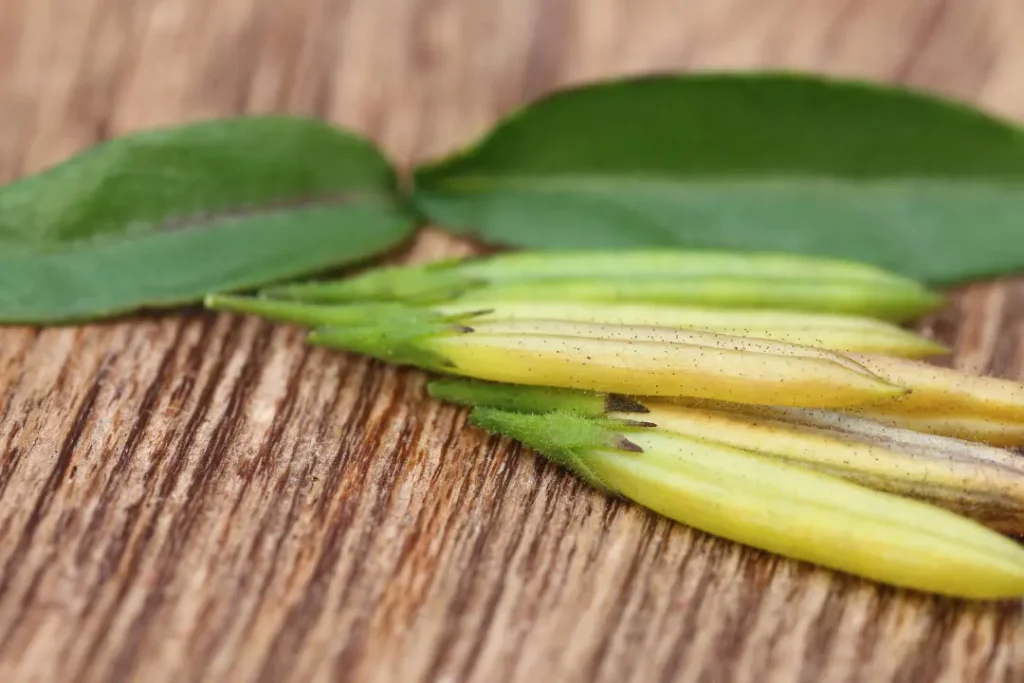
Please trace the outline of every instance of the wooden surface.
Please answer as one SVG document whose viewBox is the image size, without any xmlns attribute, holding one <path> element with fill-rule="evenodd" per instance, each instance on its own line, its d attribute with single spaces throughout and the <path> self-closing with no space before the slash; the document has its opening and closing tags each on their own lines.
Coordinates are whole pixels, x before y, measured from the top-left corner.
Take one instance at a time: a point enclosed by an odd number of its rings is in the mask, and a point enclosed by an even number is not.
<svg viewBox="0 0 1024 683">
<path fill-rule="evenodd" d="M 440 407 L 423 396 L 423 375 L 305 347 L 298 330 L 200 311 L 68 329 L 0 329 L 0 682 L 528 681 L 1024 681 L 1024 616 L 1021 604 L 971 605 L 890 590 L 715 540 L 596 493 L 518 449 L 464 428 L 462 412 Z M 309 112 L 368 133 L 403 164 L 465 144 L 509 108 L 559 85 L 611 75 L 664 69 L 786 67 L 901 81 L 974 101 L 1002 115 L 1024 119 L 1024 4 L 1019 0 L 287 0 L 0 0 L 0 179 L 40 169 L 102 138 L 160 124 L 252 111 Z M 959 367 L 1024 379 L 1024 284 L 978 285 L 958 296 L 932 326 L 939 337 L 957 344 Z M 428 234 L 409 256 L 423 258 L 464 248 Z"/>
</svg>

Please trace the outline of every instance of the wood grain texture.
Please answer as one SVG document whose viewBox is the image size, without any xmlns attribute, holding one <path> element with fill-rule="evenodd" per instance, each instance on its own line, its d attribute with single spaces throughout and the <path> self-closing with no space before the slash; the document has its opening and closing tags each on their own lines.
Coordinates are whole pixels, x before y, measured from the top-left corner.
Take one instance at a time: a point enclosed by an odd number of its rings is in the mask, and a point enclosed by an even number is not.
<svg viewBox="0 0 1024 683">
<path fill-rule="evenodd" d="M 972 605 L 892 590 L 722 542 L 598 494 L 522 450 L 464 427 L 464 413 L 427 399 L 422 374 L 304 346 L 299 330 L 242 317 L 192 311 L 63 329 L 0 328 L 0 679 L 6 683 L 122 681 L 430 681 L 804 681 L 1024 681 L 1024 604 Z M 311 113 L 369 134 L 404 165 L 464 145 L 510 108 L 558 86 L 613 75 L 672 69 L 799 68 L 903 82 L 962 98 L 1005 116 L 1024 119 L 1024 5 L 1018 0 L 489 0 L 0 0 L 0 180 L 43 168 L 100 139 L 151 126 L 243 112 Z M 965 288 L 926 327 L 956 347 L 955 365 L 973 371 L 1024 379 L 1024 281 Z M 428 232 L 403 258 L 422 259 L 467 250 L 467 246 Z"/>
</svg>

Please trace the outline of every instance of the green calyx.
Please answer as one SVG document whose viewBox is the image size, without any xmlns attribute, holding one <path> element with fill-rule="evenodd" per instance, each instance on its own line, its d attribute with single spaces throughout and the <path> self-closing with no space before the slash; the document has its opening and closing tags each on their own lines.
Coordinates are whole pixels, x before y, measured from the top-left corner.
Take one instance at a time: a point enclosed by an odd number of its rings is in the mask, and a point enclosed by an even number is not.
<svg viewBox="0 0 1024 683">
<path fill-rule="evenodd" d="M 443 336 L 471 333 L 473 329 L 456 323 L 404 321 L 396 320 L 388 324 L 316 329 L 308 335 L 309 344 L 363 354 L 394 364 L 411 366 L 443 373 L 452 367 L 451 360 L 430 348 L 430 341 Z"/>
<path fill-rule="evenodd" d="M 428 386 L 428 392 L 436 399 L 463 406 L 491 408 L 505 411 L 536 414 L 540 413 L 559 412 L 590 418 L 599 418 L 610 412 L 625 412 L 644 413 L 648 411 L 643 405 L 619 395 L 539 386 L 517 385 L 474 380 L 444 379 L 431 382 Z"/>
<path fill-rule="evenodd" d="M 294 284 L 264 289 L 262 293 L 266 297 L 316 303 L 336 303 L 354 301 L 373 301 L 378 302 L 399 301 L 408 304 L 426 304 L 448 301 L 459 297 L 467 291 L 486 284 L 485 280 L 460 272 L 457 268 L 462 259 L 448 259 L 417 266 L 395 266 L 377 269 L 355 277 L 329 281 Z"/>
<path fill-rule="evenodd" d="M 477 407 L 470 413 L 469 420 L 474 426 L 499 434 L 523 443 L 556 464 L 571 471 L 596 488 L 607 493 L 618 493 L 615 489 L 595 474 L 587 464 L 587 454 L 595 450 L 614 450 L 639 454 L 643 451 L 627 438 L 623 429 L 618 429 L 611 421 L 597 420 L 565 412 L 550 412 L 539 414 L 513 412 L 491 408 Z"/>
</svg>

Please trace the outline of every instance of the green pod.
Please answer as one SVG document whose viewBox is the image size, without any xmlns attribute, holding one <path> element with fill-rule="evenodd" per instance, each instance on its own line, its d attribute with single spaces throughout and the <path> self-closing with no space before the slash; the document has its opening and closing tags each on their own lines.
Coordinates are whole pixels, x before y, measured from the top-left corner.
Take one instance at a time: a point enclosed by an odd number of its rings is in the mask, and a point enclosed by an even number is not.
<svg viewBox="0 0 1024 683">
<path fill-rule="evenodd" d="M 936 308 L 943 299 L 915 281 L 869 265 L 839 260 L 787 254 L 671 249 L 629 251 L 519 252 L 377 270 L 360 276 L 334 281 L 296 284 L 266 290 L 267 296 L 317 302 L 374 301 L 436 302 L 480 298 L 503 301 L 619 302 L 747 308 L 765 308 L 865 315 L 891 320 L 908 320 Z"/>
<path fill-rule="evenodd" d="M 483 301 L 510 303 L 537 300 L 586 303 L 680 305 L 734 309 L 789 310 L 833 314 L 866 316 L 894 322 L 909 321 L 937 308 L 942 298 L 917 286 L 891 282 L 832 279 L 812 279 L 795 277 L 723 276 L 709 276 L 618 279 L 610 278 L 553 278 L 541 281 L 493 284 L 470 290 L 458 301 L 476 307 Z"/>
</svg>

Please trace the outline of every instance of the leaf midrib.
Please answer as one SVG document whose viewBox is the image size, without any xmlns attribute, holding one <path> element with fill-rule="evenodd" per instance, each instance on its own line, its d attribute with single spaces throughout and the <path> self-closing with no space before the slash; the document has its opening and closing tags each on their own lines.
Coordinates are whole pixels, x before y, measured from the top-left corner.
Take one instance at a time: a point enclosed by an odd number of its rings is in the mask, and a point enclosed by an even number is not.
<svg viewBox="0 0 1024 683">
<path fill-rule="evenodd" d="M 718 186 L 725 187 L 747 186 L 772 187 L 806 186 L 835 187 L 851 185 L 902 192 L 909 188 L 928 186 L 954 187 L 958 190 L 968 189 L 976 191 L 1010 191 L 1024 188 L 1024 173 L 1020 177 L 1005 176 L 976 181 L 974 176 L 965 178 L 954 176 L 883 176 L 875 179 L 833 175 L 762 175 L 710 176 L 691 175 L 669 176 L 658 174 L 539 174 L 533 175 L 460 175 L 430 180 L 417 186 L 417 191 L 440 190 L 462 192 L 499 189 L 503 187 L 541 192 L 579 192 L 596 193 L 621 190 L 633 185 L 636 189 L 657 190 L 657 186 L 676 187 Z"/>
<path fill-rule="evenodd" d="M 322 208 L 377 204 L 382 208 L 401 209 L 401 203 L 388 193 L 373 191 L 345 191 L 303 198 L 291 196 L 276 198 L 262 202 L 221 207 L 208 212 L 166 217 L 160 220 L 134 226 L 129 233 L 105 231 L 87 238 L 30 244 L 0 238 L 0 247 L 7 256 L 28 256 L 67 253 L 83 248 L 102 247 L 176 233 L 186 233 L 210 228 L 220 224 L 237 222 L 251 218 L 265 218 L 293 213 L 298 214 Z"/>
</svg>

